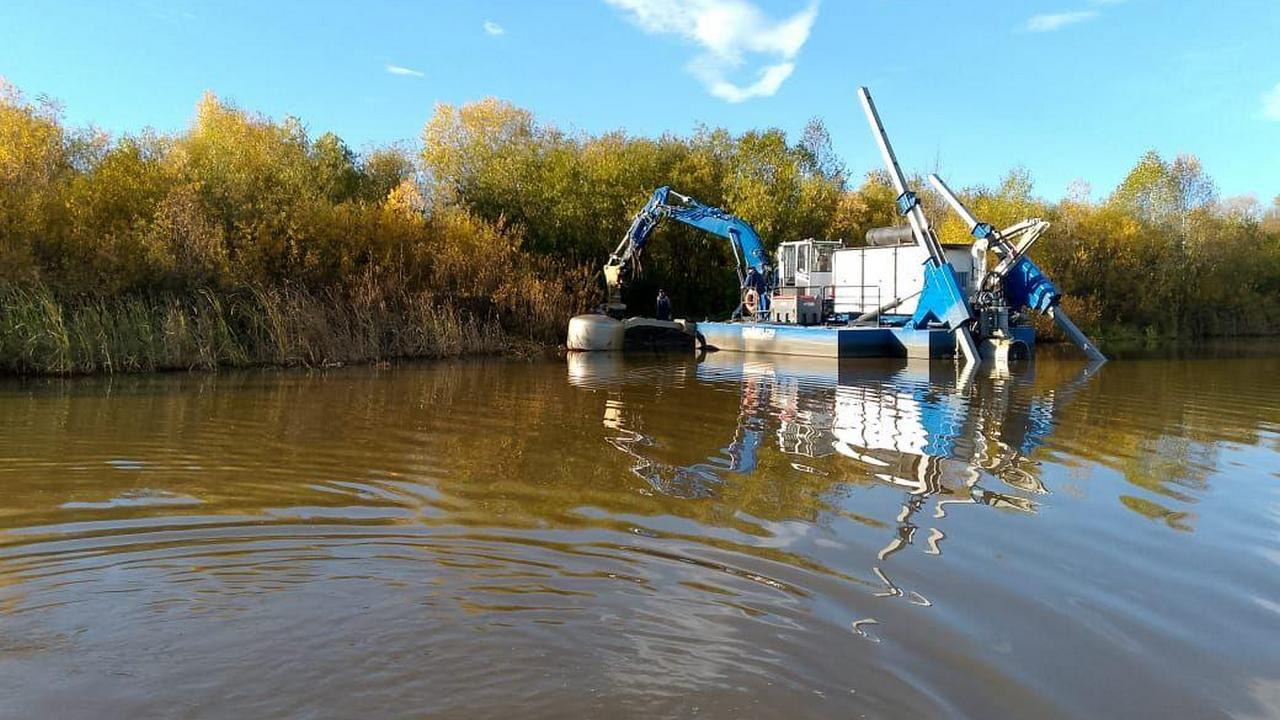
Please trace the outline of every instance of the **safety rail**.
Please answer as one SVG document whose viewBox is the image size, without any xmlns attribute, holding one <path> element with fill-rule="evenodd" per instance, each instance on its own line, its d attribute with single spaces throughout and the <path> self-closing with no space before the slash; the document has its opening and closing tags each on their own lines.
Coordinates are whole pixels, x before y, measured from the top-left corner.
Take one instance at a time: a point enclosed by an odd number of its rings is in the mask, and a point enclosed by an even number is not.
<svg viewBox="0 0 1280 720">
<path fill-rule="evenodd" d="M 775 302 L 779 299 L 796 297 L 821 299 L 823 302 L 822 315 L 848 315 L 851 320 L 861 315 L 878 310 L 883 303 L 881 286 L 875 285 L 838 285 L 832 284 L 801 287 L 787 286 L 776 288 L 772 294 Z M 878 316 L 875 324 L 881 323 Z"/>
</svg>

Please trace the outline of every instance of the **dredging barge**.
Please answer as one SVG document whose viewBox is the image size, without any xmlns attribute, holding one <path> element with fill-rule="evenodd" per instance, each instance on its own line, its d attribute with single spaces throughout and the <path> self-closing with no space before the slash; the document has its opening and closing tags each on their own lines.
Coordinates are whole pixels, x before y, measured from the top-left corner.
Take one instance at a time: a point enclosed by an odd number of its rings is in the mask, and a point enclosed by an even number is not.
<svg viewBox="0 0 1280 720">
<path fill-rule="evenodd" d="M 761 239 L 747 221 L 663 187 L 654 192 L 603 269 L 609 298 L 601 312 L 571 318 L 567 342 L 570 351 L 616 351 L 659 345 L 701 345 L 720 350 L 840 358 L 871 357 L 960 358 L 966 365 L 988 359 L 1004 361 L 1032 356 L 1035 332 L 1028 320 L 1031 312 L 1047 315 L 1093 361 L 1106 359 L 1060 307 L 1061 293 L 1026 253 L 1050 225 L 1035 217 L 1001 230 L 976 218 L 937 174 L 929 175 L 930 184 L 967 225 L 974 239 L 971 244 L 945 245 L 938 240 L 916 194 L 908 187 L 869 91 L 863 86 L 857 93 L 898 196 L 895 205 L 907 224 L 869 231 L 866 246 L 844 248 L 840 242 L 809 239 L 780 243 L 772 264 Z M 730 323 L 623 317 L 621 290 L 655 229 L 668 218 L 728 239 L 735 258 L 741 301 Z"/>
</svg>

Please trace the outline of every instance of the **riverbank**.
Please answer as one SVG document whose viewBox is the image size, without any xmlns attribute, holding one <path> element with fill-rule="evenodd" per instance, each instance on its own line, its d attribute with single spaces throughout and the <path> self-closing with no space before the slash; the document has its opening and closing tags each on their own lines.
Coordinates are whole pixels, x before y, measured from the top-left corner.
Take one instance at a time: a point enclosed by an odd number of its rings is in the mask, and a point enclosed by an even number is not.
<svg viewBox="0 0 1280 720">
<path fill-rule="evenodd" d="M 497 305 L 452 302 L 430 293 L 368 288 L 359 293 L 335 289 L 319 293 L 295 286 L 247 286 L 232 290 L 204 290 L 102 297 L 60 298 L 47 287 L 0 285 L 0 375 L 47 376 L 217 370 L 221 368 L 272 367 L 329 367 L 481 355 L 537 355 L 554 346 L 554 327 L 564 328 L 567 318 L 555 318 L 551 309 L 537 320 L 540 332 L 509 317 L 504 320 Z M 1280 351 L 1280 337 L 1164 337 L 1113 327 L 1099 334 L 1099 342 L 1113 358 L 1188 357 L 1223 352 L 1228 356 L 1240 355 L 1236 345 L 1270 347 L 1263 354 Z M 1061 347 L 1056 332 L 1038 326 L 1044 350 L 1054 357 L 1074 355 L 1074 348 Z"/>
<path fill-rule="evenodd" d="M 249 287 L 223 292 L 162 293 L 113 298 L 84 298 L 73 301 L 60 300 L 44 286 L 25 287 L 0 287 L 0 373 L 15 375 L 58 375 L 216 369 L 222 367 L 282 366 L 320 367 L 416 358 L 433 358 L 526 351 L 533 341 L 508 332 L 495 312 L 482 314 L 419 291 L 363 296 L 339 292 L 317 293 L 294 287 Z"/>
<path fill-rule="evenodd" d="M 365 305 L 335 297 L 319 297 L 301 290 L 245 290 L 228 296 L 209 292 L 189 297 L 133 298 L 63 306 L 46 293 L 0 291 L 0 376 L 44 377 L 137 374 L 176 371 L 208 372 L 244 368 L 328 368 L 482 356 L 531 358 L 550 355 L 556 343 L 521 337 L 503 329 L 501 322 L 474 318 L 453 306 L 441 305 L 424 296 L 408 296 L 393 304 Z M 1280 336 L 1239 338 L 1158 339 L 1130 342 L 1121 337 L 1099 342 L 1113 360 L 1127 360 L 1262 357 L 1280 355 Z M 1052 337 L 1041 342 L 1038 354 L 1047 359 L 1078 359 L 1076 347 Z"/>
<path fill-rule="evenodd" d="M 600 304 L 599 265 L 654 188 L 667 184 L 742 216 L 770 243 L 817 236 L 857 245 L 870 229 L 898 223 L 893 191 L 876 172 L 857 185 L 830 151 L 830 137 L 818 122 L 795 142 L 776 129 L 732 134 L 721 129 L 652 139 L 615 134 L 568 134 L 538 122 L 531 113 L 497 99 L 437 108 L 416 147 L 393 145 L 357 153 L 331 132 L 313 136 L 294 119 L 274 120 L 207 95 L 197 104 L 191 126 L 177 133 L 113 137 L 66 125 L 55 102 L 32 100 L 0 81 L 0 374 L 73 374 L 264 365 L 317 366 L 501 352 L 526 344 L 554 345 L 570 316 Z M 1064 306 L 1082 330 L 1109 346 L 1109 339 L 1236 337 L 1280 332 L 1280 207 L 1220 198 L 1194 158 L 1164 159 L 1150 152 L 1104 201 L 1035 197 L 1029 173 L 1015 170 L 996 187 L 971 187 L 961 194 L 979 216 L 1004 224 L 1035 215 L 1054 224 L 1035 249 L 1035 260 L 1064 292 Z M 668 290 L 677 312 L 691 318 L 723 315 L 737 303 L 731 250 L 688 228 L 668 227 L 645 252 L 646 273 L 634 279 L 627 300 L 647 308 L 660 287 Z M 942 241 L 965 242 L 969 231 L 926 191 L 924 197 Z M 1037 325 L 1041 336 L 1054 333 L 1046 319 Z"/>
</svg>

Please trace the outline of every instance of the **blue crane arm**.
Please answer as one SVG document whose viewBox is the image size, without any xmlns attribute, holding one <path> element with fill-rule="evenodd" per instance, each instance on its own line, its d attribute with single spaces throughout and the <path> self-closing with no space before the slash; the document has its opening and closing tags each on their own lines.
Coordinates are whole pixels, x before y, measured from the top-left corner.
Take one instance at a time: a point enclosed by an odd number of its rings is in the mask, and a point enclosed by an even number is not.
<svg viewBox="0 0 1280 720">
<path fill-rule="evenodd" d="M 706 205 L 664 186 L 655 190 L 646 204 L 633 220 L 622 242 L 614 254 L 614 260 L 623 264 L 640 255 L 652 234 L 662 220 L 669 218 L 729 240 L 742 276 L 742 265 L 755 270 L 762 278 L 768 275 L 768 257 L 763 244 L 758 235 L 749 223 L 721 209 Z"/>
</svg>

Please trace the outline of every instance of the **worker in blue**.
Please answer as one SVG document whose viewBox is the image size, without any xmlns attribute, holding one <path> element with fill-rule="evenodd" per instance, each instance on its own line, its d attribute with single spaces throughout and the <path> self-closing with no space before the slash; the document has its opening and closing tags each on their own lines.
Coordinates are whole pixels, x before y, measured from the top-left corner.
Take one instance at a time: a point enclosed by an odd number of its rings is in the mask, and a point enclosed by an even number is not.
<svg viewBox="0 0 1280 720">
<path fill-rule="evenodd" d="M 665 290 L 660 288 L 658 292 L 656 303 L 655 317 L 657 320 L 670 321 L 672 318 L 672 311 L 670 299 Z"/>
</svg>

